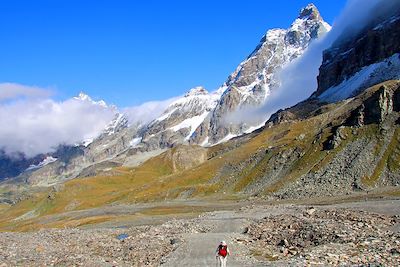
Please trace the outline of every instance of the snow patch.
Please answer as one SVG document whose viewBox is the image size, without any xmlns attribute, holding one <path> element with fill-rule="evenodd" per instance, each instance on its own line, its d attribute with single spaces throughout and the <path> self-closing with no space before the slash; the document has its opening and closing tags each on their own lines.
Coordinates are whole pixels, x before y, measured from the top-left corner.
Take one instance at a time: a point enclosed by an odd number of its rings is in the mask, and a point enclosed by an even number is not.
<svg viewBox="0 0 400 267">
<path fill-rule="evenodd" d="M 117 130 L 124 122 L 127 123 L 127 121 L 123 113 L 118 113 L 115 118 L 111 121 L 109 125 L 108 124 L 104 130 L 104 133 L 106 133 L 109 135 L 110 135 L 114 134 Z"/>
<path fill-rule="evenodd" d="M 82 146 L 86 147 L 91 144 L 94 140 L 93 138 L 86 138 L 88 139 L 84 139 L 80 145 L 84 145 Z"/>
<path fill-rule="evenodd" d="M 173 131 L 175 132 L 181 129 L 186 128 L 190 128 L 190 132 L 188 136 L 186 136 L 185 140 L 187 140 L 191 137 L 194 132 L 201 124 L 207 116 L 210 113 L 207 111 L 203 113 L 203 114 L 186 119 L 180 123 L 168 129 L 174 130 Z"/>
<path fill-rule="evenodd" d="M 204 140 L 200 145 L 200 146 L 204 147 L 208 147 L 209 145 L 208 140 L 209 142 L 209 137 L 207 136 Z"/>
<path fill-rule="evenodd" d="M 280 40 L 280 39 L 284 37 L 284 36 L 287 32 L 286 30 L 282 29 L 270 29 L 272 30 L 268 30 L 266 34 L 266 39 L 270 41 L 271 42 L 276 42 Z"/>
<path fill-rule="evenodd" d="M 29 171 L 27 170 L 33 170 L 41 168 L 51 163 L 56 161 L 58 159 L 51 156 L 47 156 L 43 161 L 36 165 L 31 165 L 25 170 Z"/>
<path fill-rule="evenodd" d="M 155 119 L 155 121 L 162 121 L 168 118 L 173 113 L 178 109 L 176 108 L 173 109 L 165 113 L 161 116 Z"/>
<path fill-rule="evenodd" d="M 137 137 L 133 139 L 132 139 L 129 144 L 130 147 L 135 147 L 142 141 L 142 137 Z"/>
<path fill-rule="evenodd" d="M 246 134 L 252 133 L 252 132 L 261 128 L 264 126 L 265 126 L 266 121 L 263 122 L 258 125 L 249 127 L 243 132 Z"/>
<path fill-rule="evenodd" d="M 217 145 L 228 141 L 232 139 L 233 138 L 237 137 L 238 135 L 230 133 L 216 143 L 212 145 Z"/>
<path fill-rule="evenodd" d="M 400 54 L 398 53 L 380 62 L 369 65 L 364 67 L 358 72 L 338 85 L 329 88 L 318 97 L 320 100 L 328 102 L 336 102 L 353 96 L 358 90 L 367 88 L 373 85 L 387 80 L 396 79 L 400 79 Z"/>
</svg>

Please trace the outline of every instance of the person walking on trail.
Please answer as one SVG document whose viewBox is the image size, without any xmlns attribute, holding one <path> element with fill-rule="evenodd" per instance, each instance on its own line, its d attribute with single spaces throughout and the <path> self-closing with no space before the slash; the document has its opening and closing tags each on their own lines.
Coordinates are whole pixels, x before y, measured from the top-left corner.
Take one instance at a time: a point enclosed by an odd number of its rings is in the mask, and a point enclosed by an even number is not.
<svg viewBox="0 0 400 267">
<path fill-rule="evenodd" d="M 218 247 L 217 248 L 216 253 L 216 257 L 219 263 L 219 266 L 222 267 L 226 267 L 227 260 L 227 256 L 230 255 L 230 252 L 227 245 L 225 241 L 221 241 Z"/>
</svg>

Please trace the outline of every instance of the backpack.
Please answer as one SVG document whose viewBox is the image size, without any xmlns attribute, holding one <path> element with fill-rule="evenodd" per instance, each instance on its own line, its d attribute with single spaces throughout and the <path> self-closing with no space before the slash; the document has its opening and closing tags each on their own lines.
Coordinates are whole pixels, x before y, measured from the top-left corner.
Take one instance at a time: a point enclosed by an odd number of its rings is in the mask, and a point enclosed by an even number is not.
<svg viewBox="0 0 400 267">
<path fill-rule="evenodd" d="M 220 245 L 218 249 L 218 253 L 220 256 L 225 257 L 227 256 L 227 246 L 224 246 Z"/>
</svg>

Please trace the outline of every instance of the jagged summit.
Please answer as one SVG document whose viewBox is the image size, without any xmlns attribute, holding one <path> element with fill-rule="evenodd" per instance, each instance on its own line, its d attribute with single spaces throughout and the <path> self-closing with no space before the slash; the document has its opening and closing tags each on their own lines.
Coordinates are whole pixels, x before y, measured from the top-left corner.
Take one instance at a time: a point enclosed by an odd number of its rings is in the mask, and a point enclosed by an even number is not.
<svg viewBox="0 0 400 267">
<path fill-rule="evenodd" d="M 298 18 L 301 19 L 321 20 L 322 19 L 319 11 L 316 6 L 312 3 L 310 3 L 305 7 L 301 9 L 300 13 Z"/>
<path fill-rule="evenodd" d="M 79 96 L 74 97 L 75 99 L 84 101 L 87 100 L 92 100 L 87 94 L 82 91 L 77 95 Z"/>
<path fill-rule="evenodd" d="M 73 99 L 81 101 L 86 101 L 96 105 L 103 106 L 101 107 L 107 108 L 108 106 L 105 101 L 101 100 L 97 101 L 95 101 L 88 95 L 82 91 L 81 91 L 78 96 L 74 97 Z"/>
<path fill-rule="evenodd" d="M 242 107 L 260 105 L 266 100 L 272 90 L 279 88 L 280 81 L 275 74 L 284 66 L 302 55 L 312 41 L 322 36 L 331 29 L 330 25 L 324 21 L 315 5 L 310 4 L 301 10 L 299 17 L 295 19 L 288 29 L 271 29 L 266 32 L 255 49 L 236 69 L 228 78 L 221 88 L 216 91 L 221 93 L 221 98 L 217 105 L 207 119 L 193 136 L 193 143 L 198 143 L 203 144 L 207 139 L 209 144 L 214 144 L 229 137 L 240 135 L 248 129 L 252 129 L 252 126 L 231 123 L 227 126 L 225 115 Z M 264 123 L 259 122 L 255 127 Z"/>
<path fill-rule="evenodd" d="M 208 93 L 208 92 L 205 88 L 201 86 L 196 86 L 198 87 L 195 87 L 189 90 L 184 96 L 185 97 L 187 97 L 199 95 L 207 95 Z"/>
<path fill-rule="evenodd" d="M 103 134 L 111 135 L 123 129 L 128 127 L 128 120 L 126 116 L 122 113 L 116 113 L 113 119 L 106 127 L 103 132 Z"/>
</svg>

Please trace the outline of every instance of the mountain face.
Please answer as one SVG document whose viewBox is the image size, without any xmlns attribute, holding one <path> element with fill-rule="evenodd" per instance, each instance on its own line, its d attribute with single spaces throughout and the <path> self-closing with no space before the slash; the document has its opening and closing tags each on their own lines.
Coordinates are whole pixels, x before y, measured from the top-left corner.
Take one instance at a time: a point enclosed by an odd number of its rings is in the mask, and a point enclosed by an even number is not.
<svg viewBox="0 0 400 267">
<path fill-rule="evenodd" d="M 142 137 L 142 145 L 148 149 L 171 147 L 176 144 L 185 143 L 190 139 L 194 132 L 209 114 L 216 105 L 219 99 L 220 95 L 218 92 L 210 93 L 202 87 L 195 87 L 187 92 L 183 97 L 170 104 L 161 116 L 150 123 L 145 130 Z"/>
<path fill-rule="evenodd" d="M 196 131 L 191 139 L 192 143 L 211 145 L 234 136 L 240 135 L 250 127 L 243 124 L 225 122 L 225 116 L 231 112 L 247 106 L 257 106 L 264 102 L 273 88 L 279 86 L 278 81 L 274 75 L 281 68 L 288 63 L 302 55 L 312 41 L 322 36 L 332 28 L 322 19 L 315 5 L 311 4 L 301 10 L 299 16 L 288 29 L 274 29 L 270 30 L 264 35 L 256 49 L 238 67 L 228 78 L 224 84 L 218 91 L 223 92 L 220 100 L 217 105 Z"/>
<path fill-rule="evenodd" d="M 341 100 L 354 95 L 360 91 L 373 85 L 387 80 L 400 78 L 400 42 L 398 41 L 400 37 L 400 4 L 391 11 L 391 14 L 385 17 L 367 25 L 365 29 L 353 36 L 342 36 L 334 43 L 332 47 L 324 52 L 323 57 L 323 61 L 318 78 L 318 88 L 315 95 L 323 100 L 331 102 Z"/>
</svg>

